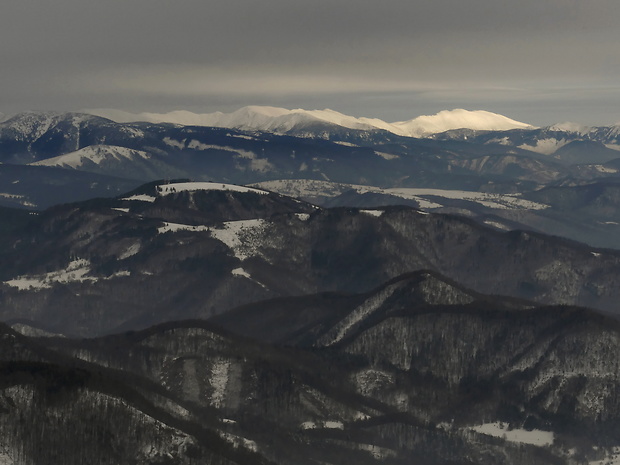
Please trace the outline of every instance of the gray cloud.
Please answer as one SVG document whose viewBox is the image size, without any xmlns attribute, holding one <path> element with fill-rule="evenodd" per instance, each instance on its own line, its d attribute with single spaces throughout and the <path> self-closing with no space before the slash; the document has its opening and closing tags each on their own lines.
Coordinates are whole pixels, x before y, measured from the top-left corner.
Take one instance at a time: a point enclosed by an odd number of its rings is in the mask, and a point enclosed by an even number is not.
<svg viewBox="0 0 620 465">
<path fill-rule="evenodd" d="M 615 0 L 524 0 L 509 2 L 494 0 L 330 0 L 298 1 L 284 0 L 208 2 L 193 0 L 55 0 L 5 0 L 0 17 L 0 57 L 3 69 L 0 81 L 1 111 L 119 106 L 132 111 L 151 110 L 160 111 L 192 106 L 198 111 L 209 111 L 216 103 L 229 106 L 259 103 L 298 106 L 307 101 L 341 110 L 362 107 L 362 102 L 372 101 L 364 115 L 385 117 L 392 107 L 395 119 L 402 118 L 394 95 L 407 95 L 411 110 L 409 117 L 417 114 L 416 106 L 441 109 L 467 103 L 469 107 L 491 109 L 488 105 L 506 104 L 503 114 L 521 109 L 524 97 L 531 99 L 531 107 L 561 107 L 562 101 L 580 101 L 583 107 L 598 107 L 605 118 L 614 113 L 603 105 L 620 99 L 615 83 L 620 63 L 620 28 L 615 24 L 620 17 L 620 3 Z M 593 119 L 595 111 L 576 108 L 570 119 Z M 541 117 L 532 110 L 529 120 Z"/>
</svg>

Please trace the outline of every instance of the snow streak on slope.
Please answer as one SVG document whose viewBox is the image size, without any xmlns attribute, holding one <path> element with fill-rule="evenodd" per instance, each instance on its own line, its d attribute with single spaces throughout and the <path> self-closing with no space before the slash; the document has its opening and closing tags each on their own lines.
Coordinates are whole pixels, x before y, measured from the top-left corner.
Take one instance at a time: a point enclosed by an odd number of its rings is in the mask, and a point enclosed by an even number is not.
<svg viewBox="0 0 620 465">
<path fill-rule="evenodd" d="M 507 441 L 512 442 L 535 445 L 536 446 L 548 446 L 553 444 L 554 438 L 553 432 L 539 430 L 509 429 L 507 425 L 503 425 L 499 423 L 487 423 L 482 425 L 472 427 L 471 429 L 479 433 L 496 437 L 505 438 Z"/>
<path fill-rule="evenodd" d="M 327 123 L 350 129 L 367 130 L 385 130 L 402 136 L 415 137 L 423 137 L 453 129 L 502 130 L 532 128 L 531 126 L 488 111 L 470 111 L 462 109 L 446 110 L 434 115 L 425 115 L 406 121 L 391 123 L 376 118 L 354 117 L 330 109 L 318 110 L 288 109 L 273 107 L 249 106 L 227 114 L 219 112 L 207 114 L 196 114 L 185 111 L 177 111 L 163 114 L 151 113 L 132 114 L 115 110 L 98 109 L 89 111 L 89 113 L 122 122 L 143 121 L 158 123 L 168 122 L 176 124 L 232 128 L 246 130 L 256 130 L 283 133 L 296 129 L 301 130 L 307 125 L 315 123 Z"/>
</svg>

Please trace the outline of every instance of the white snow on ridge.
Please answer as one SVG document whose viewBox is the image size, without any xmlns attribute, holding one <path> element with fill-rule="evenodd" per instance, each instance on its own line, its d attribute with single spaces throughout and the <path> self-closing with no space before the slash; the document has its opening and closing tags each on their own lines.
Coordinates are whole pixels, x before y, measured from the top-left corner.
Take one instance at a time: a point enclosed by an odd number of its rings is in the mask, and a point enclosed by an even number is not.
<svg viewBox="0 0 620 465">
<path fill-rule="evenodd" d="M 158 185 L 156 189 L 160 195 L 166 195 L 186 191 L 210 190 L 229 191 L 245 193 L 249 192 L 263 195 L 270 194 L 267 191 L 243 186 L 228 184 L 209 182 L 186 182 L 184 183 L 177 183 Z"/>
<path fill-rule="evenodd" d="M 442 111 L 434 115 L 424 115 L 410 120 L 391 123 L 376 118 L 354 117 L 329 109 L 320 110 L 288 109 L 264 106 L 248 106 L 231 113 L 221 113 L 197 114 L 185 111 L 176 111 L 163 114 L 151 113 L 133 114 L 116 110 L 97 109 L 87 111 L 92 114 L 104 117 L 120 122 L 146 121 L 156 123 L 166 122 L 176 124 L 267 131 L 284 133 L 297 127 L 301 129 L 307 124 L 318 123 L 328 123 L 351 129 L 372 130 L 381 129 L 403 136 L 416 137 L 423 137 L 453 129 L 496 130 L 505 130 L 521 128 L 533 128 L 533 126 L 513 120 L 504 116 L 482 110 L 472 111 L 460 109 Z"/>
<path fill-rule="evenodd" d="M 227 191 L 245 193 L 254 193 L 264 195 L 270 194 L 269 192 L 261 189 L 230 184 L 209 182 L 181 182 L 179 183 L 171 183 L 158 185 L 155 187 L 158 196 L 163 196 L 181 192 L 209 191 L 213 190 L 220 191 Z M 156 197 L 145 194 L 138 194 L 123 198 L 120 200 L 132 201 L 155 202 Z"/>
<path fill-rule="evenodd" d="M 554 131 L 568 132 L 577 133 L 581 135 L 585 135 L 593 131 L 593 127 L 586 126 L 579 123 L 571 122 L 565 122 L 552 125 L 547 129 Z"/>
<path fill-rule="evenodd" d="M 547 205 L 519 198 L 515 195 L 505 194 L 498 194 L 468 191 L 419 188 L 395 188 L 382 190 L 385 193 L 405 198 L 417 199 L 421 197 L 425 196 L 472 201 L 491 208 L 502 209 L 525 209 L 540 210 L 548 208 Z"/>
<path fill-rule="evenodd" d="M 513 120 L 504 116 L 490 112 L 480 110 L 472 111 L 461 109 L 456 109 L 452 110 L 445 110 L 433 115 L 428 115 L 420 116 L 411 120 L 393 123 L 393 125 L 401 131 L 401 135 L 405 135 L 413 137 L 421 137 L 456 129 L 489 130 L 493 130 L 497 131 L 515 129 L 532 129 L 533 126 Z"/>
<path fill-rule="evenodd" d="M 146 152 L 130 149 L 125 147 L 105 145 L 92 145 L 76 151 L 48 159 L 32 163 L 32 165 L 47 166 L 56 166 L 77 169 L 83 167 L 90 162 L 99 165 L 109 160 L 119 161 L 124 159 L 129 160 L 149 159 L 152 156 Z"/>
<path fill-rule="evenodd" d="M 547 205 L 523 199 L 517 195 L 509 194 L 499 194 L 470 191 L 422 188 L 382 188 L 371 186 L 348 184 L 314 180 L 277 180 L 255 184 L 255 186 L 265 188 L 278 193 L 294 197 L 335 197 L 349 190 L 353 190 L 360 194 L 373 193 L 388 195 L 416 201 L 421 208 L 428 209 L 442 208 L 441 199 L 465 200 L 478 203 L 489 208 L 504 209 L 525 209 L 540 210 L 548 208 Z"/>
</svg>

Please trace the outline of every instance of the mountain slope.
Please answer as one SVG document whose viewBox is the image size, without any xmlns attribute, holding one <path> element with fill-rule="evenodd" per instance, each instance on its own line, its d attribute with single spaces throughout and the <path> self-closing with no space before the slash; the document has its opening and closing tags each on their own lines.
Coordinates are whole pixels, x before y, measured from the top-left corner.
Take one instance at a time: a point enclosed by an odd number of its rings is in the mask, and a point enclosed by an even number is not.
<svg viewBox="0 0 620 465">
<path fill-rule="evenodd" d="M 103 334 L 118 328 L 139 328 L 162 321 L 211 316 L 238 306 L 266 299 L 330 291 L 362 293 L 400 274 L 422 269 L 430 269 L 479 292 L 490 292 L 549 303 L 581 304 L 617 313 L 619 254 L 539 234 L 519 232 L 500 232 L 457 216 L 428 214 L 404 206 L 377 210 L 323 209 L 288 198 L 248 188 L 211 184 L 217 188 L 205 190 L 204 184 L 153 184 L 124 197 L 54 208 L 36 217 L 26 228 L 12 231 L 2 248 L 1 289 L 3 319 L 28 318 L 53 331 L 77 334 Z"/>
<path fill-rule="evenodd" d="M 142 183 L 140 181 L 119 177 L 73 170 L 69 170 L 53 167 L 5 164 L 0 164 L 0 206 L 41 210 L 59 204 L 80 201 L 98 197 L 112 197 L 137 187 Z"/>
<path fill-rule="evenodd" d="M 100 381 L 102 390 L 131 383 L 143 393 L 149 385 L 148 399 L 160 399 L 151 415 L 179 407 L 166 422 L 188 436 L 184 443 L 239 463 L 261 463 L 261 457 L 282 465 L 351 460 L 364 465 L 381 463 L 476 464 L 578 464 L 612 456 L 620 426 L 619 371 L 615 353 L 620 345 L 620 326 L 617 320 L 581 308 L 549 307 L 471 292 L 434 273 L 422 272 L 397 278 L 364 295 L 350 296 L 347 311 L 342 311 L 342 300 L 328 296 L 321 323 L 302 330 L 290 328 L 304 348 L 274 346 L 239 337 L 203 321 L 172 322 L 143 330 L 88 340 L 41 338 L 37 342 L 49 357 L 56 353 L 82 360 L 72 362 L 85 369 L 106 366 L 93 382 Z M 253 308 L 271 321 L 287 306 L 281 301 L 272 301 Z M 160 450 L 170 450 L 174 437 L 158 436 Z M 234 448 L 223 448 L 207 431 L 227 440 Z M 297 297 L 298 303 L 290 305 L 290 313 L 304 307 L 304 297 Z M 247 307 L 244 315 L 234 311 L 235 317 L 252 317 Z M 184 424 L 174 419 L 184 414 Z M 63 403 L 57 404 L 58 409 L 69 408 Z"/>
</svg>

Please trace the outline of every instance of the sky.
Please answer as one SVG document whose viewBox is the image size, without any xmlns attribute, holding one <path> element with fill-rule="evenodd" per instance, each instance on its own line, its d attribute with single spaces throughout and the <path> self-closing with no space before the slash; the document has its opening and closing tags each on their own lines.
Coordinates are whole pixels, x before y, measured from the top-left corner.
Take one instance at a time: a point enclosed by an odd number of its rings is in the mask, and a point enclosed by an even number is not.
<svg viewBox="0 0 620 465">
<path fill-rule="evenodd" d="M 183 109 L 200 113 L 233 111 L 245 105 L 265 105 L 311 109 L 329 108 L 351 115 L 399 121 L 448 109 L 488 110 L 538 126 L 569 121 L 592 125 L 620 123 L 620 0 L 366 0 L 226 0 L 3 0 L 0 9 L 0 112 L 7 114 L 23 111 L 63 111 L 93 108 L 111 108 L 134 112 L 164 112 Z"/>
</svg>

